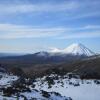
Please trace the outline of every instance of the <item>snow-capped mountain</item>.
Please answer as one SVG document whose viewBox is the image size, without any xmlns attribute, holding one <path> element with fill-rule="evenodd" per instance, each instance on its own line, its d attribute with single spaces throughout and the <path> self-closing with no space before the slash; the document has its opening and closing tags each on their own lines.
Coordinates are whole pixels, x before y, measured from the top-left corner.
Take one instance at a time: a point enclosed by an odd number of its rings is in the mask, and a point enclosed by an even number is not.
<svg viewBox="0 0 100 100">
<path fill-rule="evenodd" d="M 75 44 L 70 45 L 70 46 L 63 50 L 63 52 L 76 55 L 83 55 L 90 56 L 96 54 L 89 49 L 83 45 L 81 44 L 73 43 Z"/>
<path fill-rule="evenodd" d="M 57 48 L 52 50 L 51 52 L 54 53 L 59 53 L 66 54 L 79 55 L 91 56 L 95 54 L 94 52 L 93 52 L 89 49 L 83 45 L 79 43 L 73 43 L 73 44 L 62 50 L 58 49 Z"/>
<path fill-rule="evenodd" d="M 16 56 L 4 57 L 0 57 L 0 62 L 5 62 L 14 63 L 19 62 L 23 64 L 26 63 L 30 64 L 28 63 L 43 64 L 52 63 L 56 63 L 69 62 L 67 63 L 74 61 L 86 58 L 88 58 L 93 55 L 95 55 L 95 53 L 94 53 L 86 47 L 84 45 L 75 43 L 66 48 L 61 50 L 62 49 L 58 49 L 54 48 L 54 50 L 50 51 L 43 51 L 37 52 L 33 54 L 29 54 L 20 56 Z"/>
</svg>

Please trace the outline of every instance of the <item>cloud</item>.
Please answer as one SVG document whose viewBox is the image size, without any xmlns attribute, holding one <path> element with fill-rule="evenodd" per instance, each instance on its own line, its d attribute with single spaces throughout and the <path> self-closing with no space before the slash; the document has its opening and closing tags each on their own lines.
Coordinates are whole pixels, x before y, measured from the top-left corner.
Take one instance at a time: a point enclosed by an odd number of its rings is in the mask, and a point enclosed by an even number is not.
<svg viewBox="0 0 100 100">
<path fill-rule="evenodd" d="M 0 24 L 0 38 L 3 39 L 7 39 L 22 38 L 36 38 L 49 37 L 53 37 L 58 35 L 64 32 L 65 30 L 62 28 L 44 28 L 29 26 L 18 25 L 8 24 Z"/>
<path fill-rule="evenodd" d="M 87 32 L 73 33 L 69 34 L 69 33 L 63 36 L 57 37 L 57 39 L 73 39 L 77 38 L 75 39 L 82 38 L 100 38 L 100 31 L 97 31 L 93 32 Z"/>
<path fill-rule="evenodd" d="M 100 25 L 88 25 L 83 28 L 87 29 L 100 29 Z"/>
<path fill-rule="evenodd" d="M 21 13 L 35 13 L 33 12 L 37 13 L 35 12 L 41 12 L 39 13 L 43 12 L 41 13 L 46 12 L 54 12 L 65 11 L 69 11 L 73 10 L 78 7 L 77 3 L 75 2 L 65 2 L 63 3 L 59 3 L 61 4 L 57 3 L 57 4 L 49 3 L 35 4 L 29 4 L 31 3 L 25 4 L 0 4 L 0 13 L 2 14 L 6 14 Z"/>
<path fill-rule="evenodd" d="M 72 30 L 76 31 L 75 30 L 79 31 L 77 30 L 100 30 L 100 25 L 88 25 L 81 27 L 72 28 L 68 29 L 71 31 Z"/>
<path fill-rule="evenodd" d="M 90 12 L 86 12 L 76 13 L 78 14 L 72 17 L 68 18 L 68 20 L 77 19 L 85 18 L 96 17 L 100 16 L 100 11 L 93 11 L 95 12 L 88 11 Z"/>
<path fill-rule="evenodd" d="M 16 39 L 21 38 L 45 38 L 50 37 L 62 39 L 69 38 L 80 38 L 95 37 L 100 37 L 100 26 L 98 25 L 88 25 L 81 27 L 44 27 L 40 26 L 42 27 L 37 26 L 39 27 L 33 26 L 18 25 L 12 24 L 0 24 L 0 39 L 14 39 L 18 38 Z"/>
<path fill-rule="evenodd" d="M 63 1 L 58 0 L 58 3 L 56 0 L 56 4 L 53 0 L 50 0 L 53 2 L 44 1 L 46 2 L 41 2 L 41 1 L 34 3 L 30 2 L 26 2 L 26 4 L 24 0 L 23 1 L 23 2 L 15 3 L 17 2 L 13 3 L 12 2 L 6 3 L 0 3 L 0 13 L 1 17 L 3 15 L 10 15 L 12 16 L 17 14 L 21 15 L 22 14 L 34 15 L 39 14 L 44 14 L 44 16 L 47 12 L 48 13 L 53 17 L 58 14 L 59 17 L 60 15 L 62 20 L 65 19 L 71 20 L 74 19 L 85 18 L 93 16 L 100 16 L 100 10 L 99 12 L 100 7 L 99 4 L 100 6 L 100 1 L 98 0 L 92 1 L 91 3 L 91 0 L 86 0 L 82 1 L 78 0 L 61 0 Z M 18 0 L 14 0 L 16 1 Z"/>
</svg>

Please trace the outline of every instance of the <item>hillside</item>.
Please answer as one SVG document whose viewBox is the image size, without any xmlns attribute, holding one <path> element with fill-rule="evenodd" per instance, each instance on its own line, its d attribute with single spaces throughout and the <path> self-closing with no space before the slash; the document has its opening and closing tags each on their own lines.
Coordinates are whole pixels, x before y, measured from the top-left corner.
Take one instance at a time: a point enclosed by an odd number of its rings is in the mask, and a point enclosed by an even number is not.
<svg viewBox="0 0 100 100">
<path fill-rule="evenodd" d="M 24 63 L 26 64 L 22 63 L 8 63 L 6 62 L 5 64 L 5 62 L 0 65 L 2 66 L 8 70 L 8 71 L 12 71 L 12 72 L 17 74 L 21 73 L 23 73 L 18 70 L 20 69 L 22 70 L 24 74 L 31 76 L 42 76 L 48 74 L 54 73 L 61 74 L 65 74 L 71 72 L 77 74 L 78 74 L 83 78 L 99 78 L 100 80 L 100 56 L 93 56 L 91 57 L 82 59 L 73 61 L 71 63 L 67 62 L 61 63 L 52 63 L 44 64 L 40 64 Z"/>
</svg>

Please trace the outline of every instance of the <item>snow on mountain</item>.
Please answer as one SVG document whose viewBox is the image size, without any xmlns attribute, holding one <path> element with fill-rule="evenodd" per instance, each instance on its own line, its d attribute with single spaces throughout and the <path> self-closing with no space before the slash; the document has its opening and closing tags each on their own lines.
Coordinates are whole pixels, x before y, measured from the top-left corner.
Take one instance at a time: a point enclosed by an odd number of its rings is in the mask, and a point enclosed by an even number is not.
<svg viewBox="0 0 100 100">
<path fill-rule="evenodd" d="M 70 46 L 63 50 L 63 52 L 76 55 L 84 55 L 89 56 L 94 55 L 94 53 L 86 47 L 84 45 L 75 43 L 71 45 Z"/>
<path fill-rule="evenodd" d="M 40 56 L 44 56 L 45 57 L 49 55 L 49 53 L 44 51 L 39 52 L 35 53 L 35 55 Z"/>
<path fill-rule="evenodd" d="M 81 55 L 90 56 L 94 55 L 96 54 L 89 49 L 83 45 L 79 43 L 73 43 L 73 44 L 64 49 L 53 48 L 49 48 L 52 50 L 48 51 L 42 51 L 34 53 L 35 56 L 40 57 L 46 57 L 46 58 L 50 57 L 54 56 L 52 57 L 57 56 L 63 56 L 70 55 L 74 55 L 78 56 L 76 55 L 81 56 Z"/>
<path fill-rule="evenodd" d="M 56 53 L 69 54 L 76 55 L 80 55 L 91 56 L 95 54 L 94 52 L 93 52 L 83 45 L 79 43 L 73 43 L 73 44 L 64 49 L 61 50 L 56 48 L 57 49 L 55 49 L 50 52 Z"/>
<path fill-rule="evenodd" d="M 51 48 L 51 53 L 55 53 L 58 52 L 56 53 L 61 52 L 61 50 L 57 48 Z"/>
</svg>

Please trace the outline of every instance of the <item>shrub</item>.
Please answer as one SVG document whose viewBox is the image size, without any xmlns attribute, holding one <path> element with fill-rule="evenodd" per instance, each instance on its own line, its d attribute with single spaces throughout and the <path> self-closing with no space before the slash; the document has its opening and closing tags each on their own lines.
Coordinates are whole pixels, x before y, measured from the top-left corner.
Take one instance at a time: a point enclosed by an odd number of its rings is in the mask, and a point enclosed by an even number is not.
<svg viewBox="0 0 100 100">
<path fill-rule="evenodd" d="M 48 98 L 50 97 L 50 94 L 47 92 L 42 90 L 42 96 Z"/>
</svg>

